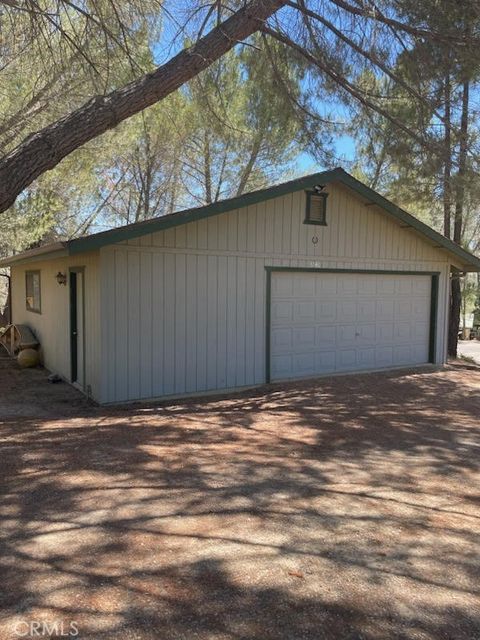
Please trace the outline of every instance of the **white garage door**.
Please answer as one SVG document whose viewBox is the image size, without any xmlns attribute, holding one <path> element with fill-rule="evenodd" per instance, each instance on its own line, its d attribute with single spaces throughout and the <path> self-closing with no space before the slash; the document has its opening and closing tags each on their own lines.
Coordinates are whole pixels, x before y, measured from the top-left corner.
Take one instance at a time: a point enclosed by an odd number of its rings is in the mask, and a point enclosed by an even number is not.
<svg viewBox="0 0 480 640">
<path fill-rule="evenodd" d="M 427 363 L 429 359 L 430 312 L 431 300 L 431 276 L 347 273 L 275 272 L 271 274 L 270 374 L 272 380 L 296 378 L 334 372 L 366 370 Z"/>
</svg>

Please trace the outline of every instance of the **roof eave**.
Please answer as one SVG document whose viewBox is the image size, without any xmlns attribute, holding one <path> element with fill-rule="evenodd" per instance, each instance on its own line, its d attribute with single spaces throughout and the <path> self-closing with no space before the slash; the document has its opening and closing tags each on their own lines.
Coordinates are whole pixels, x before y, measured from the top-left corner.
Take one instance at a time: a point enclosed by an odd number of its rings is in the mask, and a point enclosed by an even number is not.
<svg viewBox="0 0 480 640">
<path fill-rule="evenodd" d="M 75 254 L 98 249 L 104 246 L 140 237 L 146 234 L 164 230 L 191 222 L 195 222 L 211 216 L 216 215 L 252 205 L 291 193 L 310 188 L 320 182 L 328 183 L 340 179 L 343 170 L 337 168 L 331 170 L 310 175 L 278 185 L 249 193 L 230 199 L 164 216 L 150 220 L 113 229 L 86 237 L 73 240 L 69 242 L 69 253 Z"/>
<path fill-rule="evenodd" d="M 411 214 L 396 205 L 356 179 L 342 169 L 338 169 L 339 179 L 340 182 L 396 218 L 400 220 L 424 237 L 428 238 L 437 244 L 438 248 L 445 250 L 464 266 L 464 271 L 469 272 L 476 272 L 480 271 L 480 258 L 471 253 L 433 229 Z"/>
<path fill-rule="evenodd" d="M 69 255 L 68 242 L 58 242 L 32 249 L 22 252 L 17 255 L 14 255 L 0 259 L 0 267 L 6 267 L 24 264 L 37 261 L 65 257 Z"/>
<path fill-rule="evenodd" d="M 462 265 L 464 272 L 480 272 L 480 259 L 436 231 L 409 213 L 385 198 L 340 168 L 330 170 L 317 173 L 261 190 L 248 193 L 241 196 L 138 223 L 113 229 L 82 238 L 48 245 L 0 260 L 0 266 L 7 266 L 77 254 L 100 249 L 105 246 L 140 237 L 149 234 L 201 220 L 205 218 L 249 206 L 278 197 L 314 187 L 317 184 L 338 182 L 349 188 L 372 204 L 376 205 L 385 212 L 425 238 L 433 242 L 435 246 L 448 252 L 454 259 L 454 264 Z"/>
</svg>

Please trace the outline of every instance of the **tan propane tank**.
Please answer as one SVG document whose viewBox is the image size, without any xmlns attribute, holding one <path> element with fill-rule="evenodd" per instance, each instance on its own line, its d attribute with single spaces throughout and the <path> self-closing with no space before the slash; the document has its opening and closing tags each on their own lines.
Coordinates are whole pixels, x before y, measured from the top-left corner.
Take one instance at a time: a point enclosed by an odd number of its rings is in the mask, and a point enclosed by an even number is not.
<svg viewBox="0 0 480 640">
<path fill-rule="evenodd" d="M 39 354 L 37 350 L 31 348 L 27 348 L 22 350 L 18 353 L 17 360 L 20 367 L 25 368 L 34 367 L 39 364 Z"/>
</svg>

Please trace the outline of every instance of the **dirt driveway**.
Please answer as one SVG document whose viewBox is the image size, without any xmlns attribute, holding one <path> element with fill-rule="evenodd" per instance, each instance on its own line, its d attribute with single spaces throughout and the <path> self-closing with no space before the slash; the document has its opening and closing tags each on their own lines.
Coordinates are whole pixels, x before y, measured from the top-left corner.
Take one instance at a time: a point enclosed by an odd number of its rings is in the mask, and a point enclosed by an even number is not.
<svg viewBox="0 0 480 640">
<path fill-rule="evenodd" d="M 1 419 L 0 640 L 36 636 L 38 628 L 88 640 L 261 640 L 480 639 L 480 368 L 460 363 L 443 371 L 365 375 L 270 387 L 228 398 L 108 410 L 89 406 L 66 385 L 48 386 L 43 372 L 0 369 Z M 5 397 L 7 388 L 17 390 L 18 403 Z"/>
<path fill-rule="evenodd" d="M 463 340 L 458 342 L 458 351 L 461 355 L 474 360 L 478 364 L 480 364 L 480 340 Z"/>
</svg>

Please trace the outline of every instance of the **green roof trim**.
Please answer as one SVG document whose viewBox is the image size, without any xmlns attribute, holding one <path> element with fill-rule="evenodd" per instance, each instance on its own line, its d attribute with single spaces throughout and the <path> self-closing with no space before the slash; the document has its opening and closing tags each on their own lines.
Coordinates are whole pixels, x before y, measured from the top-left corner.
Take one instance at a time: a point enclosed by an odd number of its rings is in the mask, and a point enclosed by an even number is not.
<svg viewBox="0 0 480 640">
<path fill-rule="evenodd" d="M 433 229 L 356 179 L 341 168 L 317 173 L 289 181 L 285 183 L 200 207 L 190 209 L 164 216 L 94 234 L 62 243 L 62 248 L 66 249 L 69 255 L 73 255 L 99 249 L 104 246 L 140 237 L 144 235 L 171 228 L 252 205 L 298 191 L 310 189 L 319 184 L 339 183 L 349 188 L 370 203 L 376 205 L 408 227 L 416 231 L 440 248 L 444 248 L 458 258 L 465 270 L 480 271 L 480 259 Z M 22 259 L 23 254 L 0 260 L 0 266 L 18 262 Z"/>
<path fill-rule="evenodd" d="M 151 233 L 164 230 L 255 204 L 298 191 L 311 188 L 320 182 L 328 183 L 338 180 L 339 171 L 344 172 L 340 169 L 317 173 L 274 186 L 200 207 L 185 210 L 145 221 L 124 226 L 70 241 L 69 250 L 71 254 L 97 249 L 105 245 L 136 238 Z"/>
<path fill-rule="evenodd" d="M 480 258 L 468 251 L 464 249 L 459 245 L 441 234 L 411 214 L 396 205 L 343 170 L 338 168 L 341 175 L 338 180 L 346 186 L 350 188 L 361 196 L 380 207 L 391 215 L 436 243 L 440 248 L 444 248 L 458 257 L 465 265 L 469 265 L 480 271 Z"/>
</svg>

